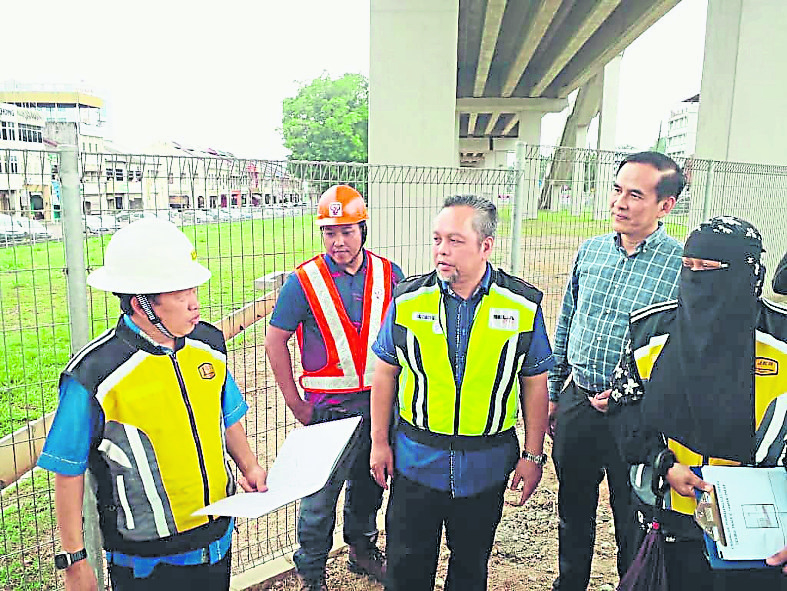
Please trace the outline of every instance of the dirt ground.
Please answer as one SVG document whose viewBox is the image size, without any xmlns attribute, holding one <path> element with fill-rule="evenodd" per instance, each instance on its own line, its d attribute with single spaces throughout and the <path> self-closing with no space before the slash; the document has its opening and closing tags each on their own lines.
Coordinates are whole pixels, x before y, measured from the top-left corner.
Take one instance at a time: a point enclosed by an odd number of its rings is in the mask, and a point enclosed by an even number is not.
<svg viewBox="0 0 787 591">
<path fill-rule="evenodd" d="M 527 503 L 521 508 L 506 503 L 490 561 L 488 590 L 492 591 L 525 590 L 548 590 L 557 574 L 557 481 L 551 459 L 545 468 L 541 484 Z M 618 580 L 615 564 L 615 543 L 606 482 L 602 486 L 597 522 L 597 538 L 589 591 L 613 591 Z M 346 567 L 346 551 L 328 560 L 327 585 L 330 590 L 377 591 L 383 588 L 380 584 L 348 571 Z M 299 588 L 297 578 L 292 574 L 281 579 L 252 587 L 247 591 L 260 591 L 267 589 L 281 591 L 294 591 Z M 443 589 L 448 555 L 448 549 L 443 544 L 435 589 Z M 551 446 L 547 443 L 547 453 Z"/>
</svg>

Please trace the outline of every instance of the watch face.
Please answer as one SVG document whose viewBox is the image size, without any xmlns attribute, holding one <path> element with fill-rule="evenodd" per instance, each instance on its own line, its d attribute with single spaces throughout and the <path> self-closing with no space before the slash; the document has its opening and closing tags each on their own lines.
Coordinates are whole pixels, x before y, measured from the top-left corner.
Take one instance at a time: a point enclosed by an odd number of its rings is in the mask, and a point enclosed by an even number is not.
<svg viewBox="0 0 787 591">
<path fill-rule="evenodd" d="M 67 568 L 68 564 L 68 558 L 66 554 L 58 554 L 54 556 L 55 568 L 61 570 Z"/>
</svg>

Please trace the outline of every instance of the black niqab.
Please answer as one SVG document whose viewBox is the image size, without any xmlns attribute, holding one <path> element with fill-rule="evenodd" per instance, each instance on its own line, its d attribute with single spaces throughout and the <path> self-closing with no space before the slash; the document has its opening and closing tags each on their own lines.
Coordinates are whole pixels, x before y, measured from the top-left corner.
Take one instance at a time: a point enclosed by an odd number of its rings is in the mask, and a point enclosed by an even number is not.
<svg viewBox="0 0 787 591">
<path fill-rule="evenodd" d="M 752 398 L 754 385 L 755 333 L 759 311 L 759 298 L 764 270 L 760 263 L 762 244 L 759 232 L 747 222 L 727 216 L 706 221 L 688 237 L 682 256 L 720 261 L 726 266 L 722 269 L 693 271 L 685 267 L 681 270 L 677 316 L 668 340 L 652 371 L 643 402 L 643 412 L 648 422 L 666 436 L 705 456 L 719 457 L 749 463 L 753 459 L 755 430 Z"/>
</svg>

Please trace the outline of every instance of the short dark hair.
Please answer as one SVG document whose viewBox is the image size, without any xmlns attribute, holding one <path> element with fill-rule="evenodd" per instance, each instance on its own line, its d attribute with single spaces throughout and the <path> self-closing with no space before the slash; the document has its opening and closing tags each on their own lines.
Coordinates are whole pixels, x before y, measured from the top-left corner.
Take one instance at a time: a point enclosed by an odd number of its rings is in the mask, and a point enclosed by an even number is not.
<svg viewBox="0 0 787 591">
<path fill-rule="evenodd" d="M 128 315 L 132 315 L 134 311 L 130 300 L 138 294 L 128 294 L 114 293 L 119 299 L 120 308 L 122 312 Z M 157 302 L 157 298 L 159 294 L 144 294 L 150 302 L 152 304 Z"/>
<path fill-rule="evenodd" d="M 677 200 L 685 185 L 685 178 L 682 169 L 673 159 L 666 155 L 659 152 L 651 151 L 645 151 L 628 155 L 624 158 L 618 167 L 616 174 L 617 175 L 626 163 L 637 163 L 650 165 L 660 172 L 668 173 L 662 175 L 656 187 L 657 200 L 661 201 L 666 198 L 672 196 Z"/>
<path fill-rule="evenodd" d="M 494 237 L 496 231 L 498 220 L 498 216 L 496 206 L 489 200 L 483 197 L 470 194 L 463 195 L 453 195 L 445 198 L 443 205 L 443 209 L 456 206 L 467 206 L 475 209 L 475 214 L 472 223 L 473 228 L 478 234 L 482 242 L 486 237 Z"/>
</svg>

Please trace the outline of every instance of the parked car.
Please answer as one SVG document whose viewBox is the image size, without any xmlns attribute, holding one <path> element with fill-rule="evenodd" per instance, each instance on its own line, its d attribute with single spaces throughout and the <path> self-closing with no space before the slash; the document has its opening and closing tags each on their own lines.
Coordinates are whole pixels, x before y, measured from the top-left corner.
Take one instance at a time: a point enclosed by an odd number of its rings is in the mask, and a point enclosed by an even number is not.
<svg viewBox="0 0 787 591">
<path fill-rule="evenodd" d="M 5 246 L 22 242 L 27 239 L 27 233 L 16 224 L 11 216 L 6 214 L 0 214 L 0 246 Z"/>
<path fill-rule="evenodd" d="M 112 215 L 94 215 L 88 214 L 84 216 L 84 232 L 90 234 L 101 234 L 115 231 L 117 228 L 117 220 Z"/>
<path fill-rule="evenodd" d="M 202 210 L 183 210 L 180 212 L 180 216 L 184 224 L 201 224 L 208 223 L 212 220 L 208 213 Z"/>
<path fill-rule="evenodd" d="M 116 221 L 120 224 L 125 224 L 133 222 L 143 218 L 147 212 L 136 210 L 134 211 L 124 211 L 116 215 Z"/>
<path fill-rule="evenodd" d="M 24 232 L 29 240 L 36 242 L 40 242 L 50 240 L 53 238 L 51 231 L 43 224 L 38 220 L 26 217 L 15 217 L 13 219 L 16 226 Z"/>
</svg>

